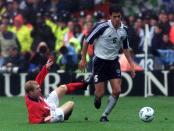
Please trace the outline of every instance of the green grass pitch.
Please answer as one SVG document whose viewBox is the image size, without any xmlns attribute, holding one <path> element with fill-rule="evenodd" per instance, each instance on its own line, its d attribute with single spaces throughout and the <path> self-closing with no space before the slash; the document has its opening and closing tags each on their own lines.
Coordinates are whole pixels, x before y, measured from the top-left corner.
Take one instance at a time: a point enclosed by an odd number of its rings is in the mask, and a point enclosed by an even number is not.
<svg viewBox="0 0 174 131">
<path fill-rule="evenodd" d="M 27 112 L 25 106 L 23 97 L 14 97 L 10 98 L 4 97 L 0 97 L 0 131 L 174 131 L 174 97 L 151 97 L 147 98 L 139 97 L 128 97 L 120 98 L 116 106 L 109 117 L 110 121 L 109 123 L 100 123 L 99 120 L 101 114 L 107 102 L 107 96 L 104 97 L 102 101 L 102 107 L 98 110 L 95 109 L 93 105 L 93 96 L 88 97 L 86 96 L 80 96 L 71 95 L 63 97 L 62 103 L 68 100 L 73 100 L 75 103 L 75 108 L 71 117 L 69 120 L 63 123 L 33 125 L 27 124 Z M 138 117 L 138 113 L 139 109 L 144 106 L 151 106 L 155 111 L 155 118 L 152 122 L 148 123 L 141 121 Z"/>
</svg>

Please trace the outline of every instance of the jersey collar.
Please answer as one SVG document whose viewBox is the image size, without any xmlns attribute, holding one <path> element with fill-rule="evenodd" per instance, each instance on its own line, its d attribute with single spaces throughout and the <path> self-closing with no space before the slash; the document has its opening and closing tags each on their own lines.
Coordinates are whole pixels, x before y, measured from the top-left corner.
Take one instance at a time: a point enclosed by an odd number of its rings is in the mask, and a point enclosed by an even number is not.
<svg viewBox="0 0 174 131">
<path fill-rule="evenodd" d="M 32 98 L 31 96 L 27 95 L 30 100 L 37 102 L 39 102 L 39 98 Z"/>
<path fill-rule="evenodd" d="M 110 27 L 115 29 L 115 28 L 112 23 L 111 20 L 108 20 L 108 23 Z M 118 28 L 123 28 L 124 26 L 122 22 L 121 21 L 121 26 Z"/>
</svg>

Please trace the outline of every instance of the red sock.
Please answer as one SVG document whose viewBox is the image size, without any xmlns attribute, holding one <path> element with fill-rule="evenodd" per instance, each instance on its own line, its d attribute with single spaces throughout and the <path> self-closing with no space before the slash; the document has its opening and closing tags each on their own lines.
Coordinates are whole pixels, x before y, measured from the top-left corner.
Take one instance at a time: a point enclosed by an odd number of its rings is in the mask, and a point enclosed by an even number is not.
<svg viewBox="0 0 174 131">
<path fill-rule="evenodd" d="M 77 83 L 72 83 L 66 84 L 68 90 L 67 90 L 66 94 L 68 94 L 72 93 L 72 92 L 80 89 L 84 89 L 86 86 L 86 84 L 82 82 L 75 82 Z"/>
</svg>

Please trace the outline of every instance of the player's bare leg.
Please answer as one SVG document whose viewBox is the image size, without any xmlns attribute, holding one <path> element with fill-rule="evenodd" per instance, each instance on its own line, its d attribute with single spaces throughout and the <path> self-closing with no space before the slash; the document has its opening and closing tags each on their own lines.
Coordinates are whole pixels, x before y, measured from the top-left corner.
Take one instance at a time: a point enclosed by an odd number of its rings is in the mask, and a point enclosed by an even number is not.
<svg viewBox="0 0 174 131">
<path fill-rule="evenodd" d="M 64 113 L 64 119 L 67 120 L 68 120 L 72 113 L 74 106 L 74 102 L 73 101 L 69 101 L 67 102 L 60 107 Z"/>
<path fill-rule="evenodd" d="M 64 95 L 68 93 L 71 93 L 76 90 L 83 89 L 81 90 L 86 89 L 87 85 L 87 83 L 79 82 L 75 82 L 77 83 L 70 83 L 66 85 L 61 85 L 57 88 L 55 90 L 57 94 L 59 100 L 61 100 Z M 69 101 L 67 102 L 59 108 L 62 109 L 62 110 L 64 114 L 64 120 L 68 120 L 72 113 L 74 105 L 74 102 L 73 101 Z"/>
<path fill-rule="evenodd" d="M 56 92 L 59 99 L 60 101 L 62 98 L 66 93 L 67 91 L 68 90 L 66 85 L 60 85 L 59 87 L 55 89 Z"/>
<path fill-rule="evenodd" d="M 105 92 L 104 86 L 104 82 L 100 82 L 96 84 L 95 85 L 95 97 L 94 104 L 97 110 L 98 109 L 99 109 L 101 105 L 101 99 Z"/>
<path fill-rule="evenodd" d="M 101 122 L 105 122 L 109 121 L 107 117 L 110 113 L 116 104 L 120 94 L 121 90 L 121 79 L 114 79 L 110 80 L 110 81 L 112 89 L 112 95 L 109 96 L 108 102 L 106 107 L 104 111 L 100 120 Z"/>
</svg>

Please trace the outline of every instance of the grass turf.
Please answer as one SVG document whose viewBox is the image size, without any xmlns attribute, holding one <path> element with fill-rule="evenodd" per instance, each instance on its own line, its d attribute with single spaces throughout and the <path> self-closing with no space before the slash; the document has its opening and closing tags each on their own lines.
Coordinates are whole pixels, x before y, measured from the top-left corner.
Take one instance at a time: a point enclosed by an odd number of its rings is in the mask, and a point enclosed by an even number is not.
<svg viewBox="0 0 174 131">
<path fill-rule="evenodd" d="M 147 98 L 139 97 L 128 97 L 120 98 L 117 104 L 117 106 L 112 112 L 109 118 L 110 122 L 108 123 L 100 123 L 99 120 L 101 114 L 107 102 L 107 97 L 104 97 L 102 101 L 102 107 L 98 110 L 95 109 L 93 105 L 93 96 L 90 97 L 70 95 L 63 98 L 62 103 L 68 100 L 73 100 L 75 103 L 75 108 L 71 117 L 69 120 L 63 123 L 33 125 L 27 124 L 27 112 L 25 107 L 24 98 L 22 97 L 14 97 L 10 98 L 4 97 L 0 97 L 0 131 L 58 131 L 56 130 L 65 131 L 174 131 L 174 97 L 151 97 Z M 155 111 L 155 118 L 152 122 L 148 123 L 142 122 L 144 121 L 139 120 L 138 116 L 138 112 L 142 106 L 151 106 Z"/>
</svg>

